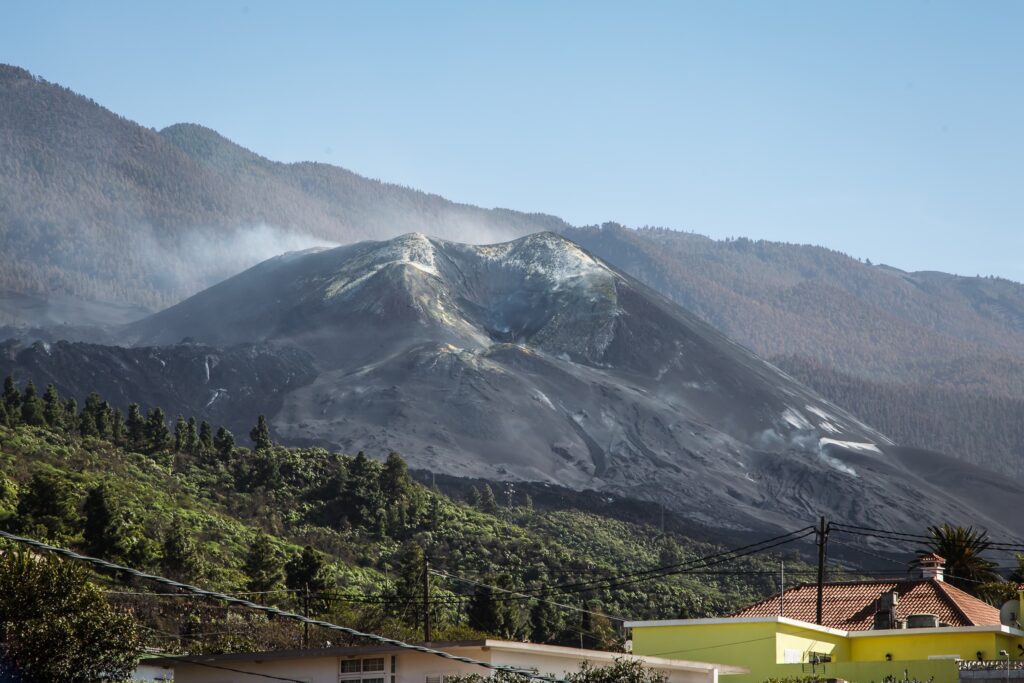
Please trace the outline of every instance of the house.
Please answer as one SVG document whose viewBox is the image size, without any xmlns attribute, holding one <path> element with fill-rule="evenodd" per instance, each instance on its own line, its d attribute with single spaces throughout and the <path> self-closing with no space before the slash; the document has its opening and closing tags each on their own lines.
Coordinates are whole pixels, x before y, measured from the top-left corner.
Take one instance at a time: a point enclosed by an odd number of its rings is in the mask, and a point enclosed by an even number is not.
<svg viewBox="0 0 1024 683">
<path fill-rule="evenodd" d="M 943 581 L 943 559 L 935 556 L 925 565 L 922 578 L 825 583 L 823 587 L 822 620 L 817 624 L 817 585 L 804 583 L 723 618 L 626 622 L 632 630 L 633 652 L 649 656 L 693 658 L 747 668 L 751 672 L 731 678 L 732 683 L 761 683 L 767 679 L 814 674 L 864 683 L 879 682 L 890 674 L 901 681 L 905 673 L 924 682 L 934 676 L 935 683 L 954 683 L 969 669 L 990 670 L 1019 668 L 1024 652 L 1024 634 L 1014 614 L 1005 625 L 1000 618 L 1000 610 Z"/>
<path fill-rule="evenodd" d="M 451 675 L 487 674 L 488 670 L 480 666 L 449 660 L 430 654 L 387 646 L 367 646 L 165 658 L 146 662 L 173 670 L 175 683 L 254 683 L 278 678 L 313 683 L 443 683 Z M 629 655 L 565 647 L 487 639 L 483 640 L 430 643 L 431 648 L 493 664 L 534 670 L 559 677 L 578 670 L 585 661 L 597 666 L 609 665 L 617 658 Z M 741 674 L 747 671 L 740 667 L 657 657 L 636 657 L 650 667 L 665 673 L 673 683 L 717 683 L 719 675 Z"/>
</svg>

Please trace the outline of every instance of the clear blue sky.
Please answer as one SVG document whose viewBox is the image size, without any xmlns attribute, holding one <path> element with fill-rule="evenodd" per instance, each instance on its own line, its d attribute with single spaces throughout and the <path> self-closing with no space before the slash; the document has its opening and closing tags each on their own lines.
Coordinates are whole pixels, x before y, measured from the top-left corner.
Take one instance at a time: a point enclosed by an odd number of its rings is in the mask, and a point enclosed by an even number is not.
<svg viewBox="0 0 1024 683">
<path fill-rule="evenodd" d="M 267 2 L 226 0 L 202 2 L 61 2 L 6 0 L 0 22 L 0 59 L 85 94 L 118 113 L 156 129 L 181 120 L 201 123 L 274 160 L 322 160 L 470 203 L 555 213 L 578 225 L 612 220 L 692 230 L 717 237 L 744 236 L 821 244 L 900 267 L 1024 277 L 1024 2 L 672 2 L 658 3 L 536 2 Z"/>
</svg>

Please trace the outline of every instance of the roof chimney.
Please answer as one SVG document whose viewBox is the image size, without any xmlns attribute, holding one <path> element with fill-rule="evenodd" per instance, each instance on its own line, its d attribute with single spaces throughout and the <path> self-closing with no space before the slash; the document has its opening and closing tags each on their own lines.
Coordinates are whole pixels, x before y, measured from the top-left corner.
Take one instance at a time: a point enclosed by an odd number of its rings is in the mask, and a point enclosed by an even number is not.
<svg viewBox="0 0 1024 683">
<path fill-rule="evenodd" d="M 923 556 L 919 559 L 919 563 L 922 573 L 922 578 L 929 580 L 944 581 L 944 575 L 945 558 L 933 553 Z"/>
</svg>

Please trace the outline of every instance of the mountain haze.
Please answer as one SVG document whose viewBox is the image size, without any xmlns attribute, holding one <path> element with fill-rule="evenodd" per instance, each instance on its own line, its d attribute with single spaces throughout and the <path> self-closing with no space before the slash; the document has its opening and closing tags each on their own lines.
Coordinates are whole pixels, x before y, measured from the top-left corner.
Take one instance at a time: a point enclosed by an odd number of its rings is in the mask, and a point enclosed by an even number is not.
<svg viewBox="0 0 1024 683">
<path fill-rule="evenodd" d="M 365 178 L 341 168 L 317 163 L 284 164 L 269 161 L 200 126 L 182 123 L 159 132 L 140 126 L 63 87 L 46 82 L 15 66 L 0 66 L 0 291 L 67 296 L 161 308 L 281 251 L 394 236 L 414 228 L 444 237 L 472 241 L 493 241 L 564 226 L 557 218 L 511 211 L 481 209 L 397 185 Z"/>
</svg>

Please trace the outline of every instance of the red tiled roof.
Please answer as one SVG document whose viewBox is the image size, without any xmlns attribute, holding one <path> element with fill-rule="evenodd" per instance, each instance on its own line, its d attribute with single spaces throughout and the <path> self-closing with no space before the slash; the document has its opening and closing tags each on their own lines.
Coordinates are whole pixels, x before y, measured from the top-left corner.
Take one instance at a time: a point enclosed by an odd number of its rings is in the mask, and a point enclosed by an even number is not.
<svg viewBox="0 0 1024 683">
<path fill-rule="evenodd" d="M 932 614 L 937 616 L 941 625 L 956 626 L 1000 625 L 1000 614 L 998 609 L 944 582 L 931 579 L 825 583 L 823 590 L 823 626 L 845 630 L 859 631 L 872 629 L 878 600 L 881 594 L 896 591 L 899 596 L 896 612 L 899 620 L 913 614 Z M 816 621 L 817 590 L 815 584 L 802 584 L 784 592 L 784 617 L 812 623 Z M 734 617 L 780 616 L 779 594 L 735 613 Z"/>
</svg>

